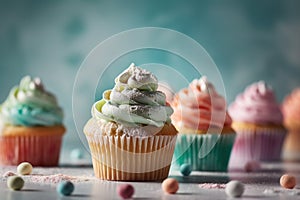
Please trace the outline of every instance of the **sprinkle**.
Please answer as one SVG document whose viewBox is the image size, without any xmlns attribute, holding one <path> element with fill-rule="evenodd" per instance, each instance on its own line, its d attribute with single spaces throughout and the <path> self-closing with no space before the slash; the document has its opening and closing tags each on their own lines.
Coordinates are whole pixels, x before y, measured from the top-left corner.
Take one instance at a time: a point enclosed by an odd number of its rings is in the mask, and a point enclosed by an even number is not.
<svg viewBox="0 0 300 200">
<path fill-rule="evenodd" d="M 287 195 L 294 196 L 300 195 L 300 190 L 298 189 L 289 190 L 283 189 L 266 189 L 263 192 L 265 195 L 270 196 Z"/>
<path fill-rule="evenodd" d="M 2 176 L 4 178 L 10 177 L 11 176 L 15 176 L 16 174 L 14 172 L 9 171 L 5 172 Z"/>
<path fill-rule="evenodd" d="M 199 184 L 199 187 L 203 189 L 225 189 L 226 185 L 226 184 L 209 183 L 202 183 L 204 184 Z"/>
<path fill-rule="evenodd" d="M 28 178 L 30 178 L 30 182 L 38 183 L 43 184 L 56 184 L 62 181 L 68 181 L 79 182 L 86 181 L 90 179 L 89 177 L 84 177 L 70 176 L 62 174 L 55 174 L 53 175 L 32 175 Z"/>
</svg>

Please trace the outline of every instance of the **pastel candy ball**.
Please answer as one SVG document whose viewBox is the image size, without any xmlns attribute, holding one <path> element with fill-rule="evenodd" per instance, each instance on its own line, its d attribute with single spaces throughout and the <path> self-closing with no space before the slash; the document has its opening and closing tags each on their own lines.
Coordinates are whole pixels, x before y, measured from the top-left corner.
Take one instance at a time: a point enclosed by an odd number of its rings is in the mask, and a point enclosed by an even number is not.
<svg viewBox="0 0 300 200">
<path fill-rule="evenodd" d="M 23 175 L 27 175 L 31 174 L 33 168 L 31 164 L 28 162 L 22 162 L 22 163 L 18 165 L 17 170 L 18 174 Z"/>
<path fill-rule="evenodd" d="M 244 168 L 246 172 L 251 172 L 258 171 L 260 168 L 260 163 L 257 161 L 250 161 L 246 163 L 244 167 Z"/>
<path fill-rule="evenodd" d="M 75 160 L 78 159 L 82 159 L 84 156 L 84 154 L 82 150 L 77 148 L 75 150 L 74 148 L 71 152 L 70 157 Z"/>
<path fill-rule="evenodd" d="M 189 176 L 191 174 L 192 170 L 192 168 L 190 164 L 186 163 L 184 165 L 183 163 L 180 167 L 180 171 L 183 176 Z"/>
<path fill-rule="evenodd" d="M 280 181 L 280 185 L 285 188 L 289 189 L 293 189 L 296 185 L 296 178 L 294 176 L 286 174 L 285 173 L 282 177 L 281 175 Z"/>
<path fill-rule="evenodd" d="M 234 180 L 226 184 L 225 191 L 226 194 L 230 197 L 238 197 L 242 196 L 243 192 L 244 194 L 245 187 L 244 189 L 244 184 L 238 181 Z"/>
<path fill-rule="evenodd" d="M 72 182 L 68 181 L 62 181 L 57 185 L 56 189 L 58 193 L 62 195 L 67 196 L 71 195 L 71 194 L 74 190 L 74 184 Z"/>
<path fill-rule="evenodd" d="M 162 184 L 162 188 L 164 192 L 171 194 L 175 194 L 178 190 L 179 188 L 179 184 L 177 180 L 173 178 L 168 178 L 164 180 Z"/>
<path fill-rule="evenodd" d="M 10 189 L 15 190 L 21 190 L 23 188 L 24 184 L 24 180 L 19 176 L 11 176 L 9 177 L 8 177 L 7 181 L 7 185 Z"/>
<path fill-rule="evenodd" d="M 117 191 L 118 195 L 124 199 L 127 199 L 132 197 L 134 193 L 134 187 L 132 185 L 128 184 L 121 184 L 117 186 Z"/>
</svg>

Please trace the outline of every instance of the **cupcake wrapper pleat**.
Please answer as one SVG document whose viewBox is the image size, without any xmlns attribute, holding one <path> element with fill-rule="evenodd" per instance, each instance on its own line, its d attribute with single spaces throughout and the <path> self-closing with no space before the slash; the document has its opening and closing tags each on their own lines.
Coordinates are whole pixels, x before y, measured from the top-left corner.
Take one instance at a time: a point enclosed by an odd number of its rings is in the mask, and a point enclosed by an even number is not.
<svg viewBox="0 0 300 200">
<path fill-rule="evenodd" d="M 98 178 L 108 180 L 123 180 L 134 181 L 161 180 L 167 177 L 168 175 L 176 140 L 176 136 L 160 136 L 142 137 L 116 136 L 112 136 L 92 134 L 86 134 L 92 156 L 93 165 L 95 174 Z"/>
<path fill-rule="evenodd" d="M 175 168 L 179 168 L 181 164 L 187 163 L 191 164 L 193 170 L 200 171 L 226 171 L 228 164 L 232 147 L 235 139 L 235 133 L 231 134 L 202 134 L 204 135 L 196 134 L 180 134 L 177 139 L 173 161 Z"/>
<path fill-rule="evenodd" d="M 281 155 L 281 151 L 283 144 L 284 139 L 286 135 L 286 131 L 283 129 L 262 129 L 253 131 L 253 129 L 249 130 L 246 129 L 237 131 L 237 136 L 232 152 L 229 165 L 230 168 L 244 168 L 247 163 L 250 162 L 255 161 L 259 162 L 264 161 L 276 161 L 280 160 Z"/>
<path fill-rule="evenodd" d="M 17 165 L 23 162 L 30 162 L 34 166 L 57 166 L 59 161 L 60 148 L 61 148 L 62 135 L 55 135 L 51 136 L 0 136 L 0 165 Z"/>
</svg>

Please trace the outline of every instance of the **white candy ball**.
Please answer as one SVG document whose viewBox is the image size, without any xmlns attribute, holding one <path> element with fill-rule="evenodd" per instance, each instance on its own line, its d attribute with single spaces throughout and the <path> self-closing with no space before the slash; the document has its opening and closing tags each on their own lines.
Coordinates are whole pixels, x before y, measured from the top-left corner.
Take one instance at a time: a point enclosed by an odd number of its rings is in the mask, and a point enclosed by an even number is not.
<svg viewBox="0 0 300 200">
<path fill-rule="evenodd" d="M 18 174 L 23 175 L 27 175 L 31 174 L 33 168 L 31 164 L 28 162 L 22 162 L 22 163 L 18 165 L 17 170 Z"/>
<path fill-rule="evenodd" d="M 226 184 L 226 186 L 225 190 L 226 194 L 230 197 L 238 197 L 242 196 L 243 192 L 244 194 L 245 187 L 244 189 L 244 184 L 238 181 L 234 180 Z"/>
</svg>

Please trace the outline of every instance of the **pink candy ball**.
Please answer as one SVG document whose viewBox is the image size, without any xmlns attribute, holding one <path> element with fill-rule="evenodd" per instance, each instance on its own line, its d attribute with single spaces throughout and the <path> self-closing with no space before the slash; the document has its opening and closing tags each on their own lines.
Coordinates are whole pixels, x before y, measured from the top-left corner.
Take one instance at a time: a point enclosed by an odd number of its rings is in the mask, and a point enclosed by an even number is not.
<svg viewBox="0 0 300 200">
<path fill-rule="evenodd" d="M 162 188 L 164 192 L 171 194 L 175 194 L 178 190 L 179 188 L 179 184 L 177 180 L 173 178 L 168 178 L 164 180 L 162 184 Z"/>
<path fill-rule="evenodd" d="M 117 186 L 117 191 L 118 195 L 124 199 L 127 199 L 132 197 L 134 193 L 134 187 L 132 185 L 128 184 L 121 184 Z"/>
<path fill-rule="evenodd" d="M 250 161 L 246 163 L 244 167 L 244 170 L 247 172 L 254 172 L 260 170 L 261 166 L 260 168 L 260 163 L 257 161 Z"/>
<path fill-rule="evenodd" d="M 296 178 L 294 176 L 287 174 L 285 174 L 281 176 L 280 181 L 280 185 L 285 188 L 289 189 L 293 189 L 296 185 Z"/>
</svg>

